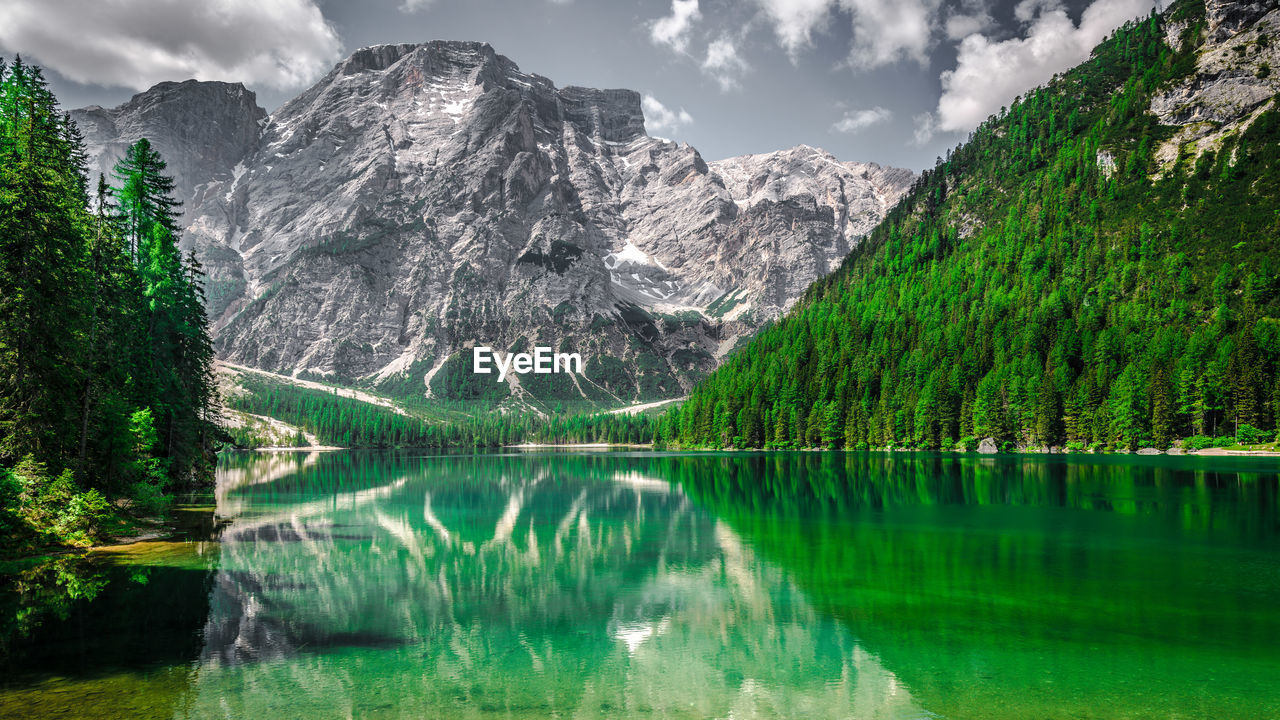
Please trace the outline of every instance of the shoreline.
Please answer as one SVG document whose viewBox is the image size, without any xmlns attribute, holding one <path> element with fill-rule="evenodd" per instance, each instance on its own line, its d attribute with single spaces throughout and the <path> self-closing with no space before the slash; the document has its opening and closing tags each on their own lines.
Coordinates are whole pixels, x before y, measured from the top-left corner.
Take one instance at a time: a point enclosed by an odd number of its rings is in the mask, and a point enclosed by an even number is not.
<svg viewBox="0 0 1280 720">
<path fill-rule="evenodd" d="M 1175 453 L 1172 455 L 1221 457 L 1228 456 L 1253 457 L 1280 457 L 1280 451 L 1258 450 L 1232 450 L 1224 448 L 1208 448 L 1203 450 Z M 1170 454 L 1166 452 L 1160 454 Z"/>
<path fill-rule="evenodd" d="M 1182 451 L 1175 448 L 1153 452 L 1125 451 L 1046 452 L 1033 450 L 985 453 L 980 451 L 948 450 L 933 450 L 909 448 L 874 448 L 863 450 L 816 448 L 712 448 L 708 447 L 690 448 L 665 448 L 658 450 L 650 443 L 618 443 L 596 442 L 592 443 L 522 443 L 483 448 L 492 450 L 501 449 L 533 450 L 542 449 L 606 449 L 651 450 L 669 452 L 879 452 L 887 453 L 926 452 L 980 456 L 1011 455 L 1059 455 L 1169 457 L 1280 457 L 1280 451 L 1264 450 L 1236 450 L 1224 448 L 1208 448 L 1196 451 Z M 351 450 L 459 450 L 476 448 L 349 448 L 338 446 L 275 446 L 255 448 L 234 448 L 231 452 L 252 452 L 273 453 L 296 452 L 329 452 Z"/>
<path fill-rule="evenodd" d="M 749 448 L 696 448 L 694 449 L 671 449 L 672 452 L 860 452 L 905 453 L 928 452 L 941 454 L 968 455 L 982 457 L 1021 455 L 1046 456 L 1070 456 L 1166 457 L 1273 457 L 1280 458 L 1280 451 L 1260 450 L 1229 450 L 1222 448 L 1212 448 L 1199 451 L 1181 451 L 1175 452 L 1161 451 L 1145 453 L 1136 451 L 1114 451 L 1050 452 L 1023 450 L 985 453 L 978 451 L 950 450 L 934 450 L 907 448 L 875 448 L 864 450 L 809 448 L 779 449 Z"/>
<path fill-rule="evenodd" d="M 901 448 L 883 448 L 864 450 L 809 448 L 786 449 L 742 448 L 720 448 L 656 449 L 650 444 L 596 442 L 592 443 L 522 443 L 488 449 L 529 450 L 643 450 L 680 453 L 755 453 L 774 452 L 837 453 L 860 452 L 901 453 L 932 452 L 942 454 L 984 457 L 1020 455 L 1052 456 L 1059 455 L 1085 456 L 1180 457 L 1207 457 L 1280 458 L 1280 451 L 1266 450 L 1238 450 L 1223 448 L 1208 448 L 1196 451 L 1184 451 L 1174 448 L 1169 451 L 1141 452 L 1136 451 L 1084 452 L 1069 453 L 1061 452 L 1023 451 L 988 453 L 958 450 L 936 451 Z M 140 518 L 133 534 L 107 538 L 102 542 L 83 547 L 65 545 L 45 546 L 32 553 L 3 559 L 0 563 L 9 564 L 45 557 L 49 558 L 94 553 L 142 543 L 180 540 L 187 530 L 179 514 L 203 505 L 197 504 L 172 506 L 169 518 Z M 237 449 L 233 452 L 330 452 L 350 449 L 336 446 L 309 446 L 305 447 L 277 447 Z"/>
<path fill-rule="evenodd" d="M 200 516 L 207 514 L 208 519 L 213 517 L 214 507 L 210 502 L 188 502 L 171 504 L 166 517 L 151 517 L 139 519 L 145 524 L 135 529 L 140 530 L 133 535 L 115 537 L 103 542 L 81 549 L 87 553 L 108 551 L 117 548 L 146 543 L 165 542 L 184 542 L 203 539 L 212 526 L 205 527 Z"/>
<path fill-rule="evenodd" d="M 1084 455 L 1134 457 L 1280 457 L 1280 450 L 1230 450 L 1224 447 L 1209 447 L 1202 450 L 1179 450 L 1175 448 L 1153 452 L 1131 451 L 1118 451 L 1046 452 L 1034 450 L 1017 450 L 1009 452 L 988 452 L 964 450 L 924 450 L 912 447 L 873 447 L 866 450 L 852 450 L 848 448 L 808 447 L 769 448 L 765 447 L 672 447 L 656 448 L 652 445 L 631 445 L 627 443 L 597 442 L 569 443 L 522 443 L 518 445 L 508 445 L 503 447 L 530 450 L 534 448 L 585 448 L 624 447 L 633 450 L 654 450 L 660 452 L 936 452 L 940 454 L 988 457 L 999 455 Z"/>
<path fill-rule="evenodd" d="M 618 448 L 635 449 L 653 449 L 653 444 L 612 443 L 605 442 L 601 443 L 525 443 L 501 446 L 504 449 L 554 449 L 573 448 L 596 449 Z"/>
<path fill-rule="evenodd" d="M 315 445 L 316 446 L 270 446 L 251 448 L 233 448 L 232 451 L 243 452 L 320 452 L 345 450 L 352 449 L 339 446 L 335 446 Z"/>
<path fill-rule="evenodd" d="M 63 545 L 50 545 L 33 549 L 32 553 L 0 559 L 0 566 L 55 559 L 69 556 L 84 557 L 97 553 L 110 553 L 119 549 L 146 543 L 169 542 L 184 542 L 189 540 L 190 520 L 183 517 L 182 513 L 208 506 L 201 504 L 176 504 L 171 508 L 169 517 L 161 518 L 153 517 L 136 519 L 133 533 L 127 535 L 111 536 L 87 546 Z"/>
</svg>

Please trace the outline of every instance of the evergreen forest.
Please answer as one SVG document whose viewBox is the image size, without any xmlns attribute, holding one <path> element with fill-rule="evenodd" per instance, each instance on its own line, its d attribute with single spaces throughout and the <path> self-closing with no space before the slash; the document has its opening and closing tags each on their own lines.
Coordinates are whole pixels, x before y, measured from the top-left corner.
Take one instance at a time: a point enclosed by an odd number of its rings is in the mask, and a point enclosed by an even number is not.
<svg viewBox="0 0 1280 720">
<path fill-rule="evenodd" d="M 202 293 L 203 272 L 193 256 L 183 257 L 178 248 L 177 202 L 163 160 L 144 138 L 130 147 L 110 178 L 89 178 L 83 138 L 69 116 L 61 111 L 40 70 L 17 59 L 0 63 L 0 536 L 7 552 L 54 542 L 89 543 L 122 523 L 125 516 L 156 512 L 164 507 L 169 493 L 211 479 L 217 406 L 212 370 L 213 353 Z"/>
<path fill-rule="evenodd" d="M 583 413 L 538 415 L 530 413 L 492 411 L 476 414 L 415 407 L 409 412 L 357 400 L 329 392 L 247 377 L 240 381 L 243 392 L 229 393 L 226 401 L 229 408 L 257 415 L 279 419 L 313 433 L 322 444 L 347 448 L 491 448 L 523 443 L 561 444 L 572 443 L 646 444 L 653 440 L 653 417 L 640 414 Z M 243 448 L 253 446 L 253 438 L 246 438 L 237 444 Z"/>
<path fill-rule="evenodd" d="M 1082 64 L 1013 102 L 932 167 L 836 272 L 815 283 L 788 314 L 736 351 L 679 406 L 660 415 L 471 413 L 445 407 L 393 409 L 307 388 L 251 379 L 227 400 L 232 409 L 290 422 L 324 444 L 345 447 L 492 447 L 520 443 L 654 443 L 660 447 L 974 449 L 987 437 L 1000 449 L 1126 450 L 1259 443 L 1275 440 L 1280 405 L 1280 111 L 1272 107 L 1210 148 L 1184 147 L 1172 162 L 1157 151 L 1175 134 L 1148 111 L 1153 96 L 1193 71 L 1206 20 L 1203 1 L 1181 0 L 1167 11 L 1121 27 Z M 208 482 L 219 445 L 262 445 L 249 429 L 221 430 L 201 266 L 179 250 L 178 204 L 164 160 L 144 138 L 130 147 L 109 177 L 90 178 L 84 139 L 50 92 L 40 70 L 17 59 L 0 63 L 0 535 L 12 549 L 54 542 L 91 543 L 132 516 L 160 512 L 174 491 Z M 1173 24 L 1184 29 L 1176 51 L 1166 39 Z"/>
<path fill-rule="evenodd" d="M 1280 410 L 1280 112 L 1272 106 L 1216 149 L 1183 150 L 1171 167 L 1161 167 L 1154 151 L 1174 133 L 1147 111 L 1154 92 L 1191 73 L 1206 21 L 1203 2 L 1184 0 L 1163 14 L 1126 24 L 1095 49 L 1090 60 L 1014 102 L 921 176 L 906 197 L 834 273 L 814 284 L 786 317 L 763 331 L 697 387 L 688 402 L 662 417 L 657 442 L 670 447 L 774 447 L 973 449 L 986 437 L 1002 448 L 1125 450 L 1265 441 L 1273 437 Z M 1185 24 L 1181 51 L 1172 50 L 1164 38 L 1169 23 Z"/>
</svg>

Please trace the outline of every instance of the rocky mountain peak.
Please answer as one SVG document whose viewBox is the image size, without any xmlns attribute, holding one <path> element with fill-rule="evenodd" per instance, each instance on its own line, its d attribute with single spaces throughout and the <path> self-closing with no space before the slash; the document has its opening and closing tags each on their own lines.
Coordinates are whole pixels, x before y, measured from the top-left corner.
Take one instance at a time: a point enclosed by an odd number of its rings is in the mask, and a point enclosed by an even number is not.
<svg viewBox="0 0 1280 720">
<path fill-rule="evenodd" d="M 317 86 L 331 84 L 335 78 L 394 70 L 403 63 L 407 63 L 401 70 L 413 69 L 430 76 L 470 75 L 475 80 L 492 79 L 511 71 L 519 72 L 513 62 L 497 53 L 487 42 L 434 40 L 420 43 L 383 44 L 360 48 L 338 64 Z M 403 78 L 414 76 L 402 74 L 394 77 Z"/>
<path fill-rule="evenodd" d="M 497 53 L 488 43 L 438 40 L 417 44 L 378 45 L 357 50 L 310 90 L 276 114 L 286 117 L 299 111 L 293 104 L 310 105 L 319 97 L 350 87 L 365 94 L 375 85 L 387 96 L 429 88 L 443 89 L 447 85 L 456 89 L 473 88 L 482 93 L 501 92 L 515 93 L 528 101 L 541 122 L 570 123 L 578 133 L 597 142 L 626 143 L 646 135 L 640 93 L 625 89 L 599 89 L 571 86 L 558 89 L 547 77 L 522 72 L 514 61 Z"/>
<path fill-rule="evenodd" d="M 795 195 L 808 194 L 818 198 L 824 195 L 817 187 L 837 187 L 845 180 L 860 179 L 910 183 L 914 176 L 910 171 L 897 168 L 884 168 L 875 163 L 841 161 L 825 150 L 802 144 L 791 148 L 767 153 L 741 156 L 713 163 L 733 196 L 739 203 L 749 206 L 765 201 L 777 202 Z M 897 200 L 894 196 L 885 200 Z"/>
<path fill-rule="evenodd" d="M 215 178 L 230 176 L 232 170 L 256 144 L 266 111 L 257 105 L 255 93 L 240 83 L 189 80 L 181 82 L 162 82 L 114 108 L 107 109 L 96 105 L 72 111 L 72 117 L 85 135 L 92 163 L 90 169 L 92 176 L 101 173 L 110 178 L 112 169 L 130 144 L 144 137 L 150 140 L 168 162 L 170 172 L 175 176 L 180 199 L 189 203 L 194 200 L 197 186 Z"/>
<path fill-rule="evenodd" d="M 199 189 L 187 211 L 184 242 L 196 248 L 209 273 L 208 295 L 220 356 L 231 362 L 286 373 L 456 399 L 493 392 L 514 402 L 587 401 L 612 404 L 680 395 L 710 370 L 737 340 L 783 312 L 813 280 L 830 271 L 915 180 L 911 171 L 841 161 L 808 147 L 709 163 L 691 146 L 647 136 L 640 95 L 632 90 L 564 87 L 527 72 L 483 43 L 434 41 L 420 44 L 383 45 L 360 49 L 263 122 L 250 149 L 227 169 L 183 178 Z M 475 343 L 506 350 L 541 345 L 583 353 L 586 376 L 476 390 L 458 369 Z"/>
<path fill-rule="evenodd" d="M 573 86 L 569 86 L 560 90 L 559 95 L 562 102 L 565 121 L 575 125 L 580 131 L 597 140 L 612 143 L 628 143 L 647 136 L 645 126 L 640 93 L 625 89 L 609 89 L 603 90 Z"/>
</svg>

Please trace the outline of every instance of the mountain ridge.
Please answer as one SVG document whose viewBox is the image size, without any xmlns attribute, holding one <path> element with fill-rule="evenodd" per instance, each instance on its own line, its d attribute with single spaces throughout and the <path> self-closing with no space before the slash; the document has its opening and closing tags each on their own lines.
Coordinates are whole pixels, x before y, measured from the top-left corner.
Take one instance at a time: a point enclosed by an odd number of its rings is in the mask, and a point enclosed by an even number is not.
<svg viewBox="0 0 1280 720">
<path fill-rule="evenodd" d="M 1266 442 L 1280 418 L 1280 284 L 1275 207 L 1280 197 L 1280 80 L 1269 68 L 1280 38 L 1280 4 L 1224 0 L 1179 0 L 1163 13 L 1126 24 L 1094 50 L 1089 60 L 1018 99 L 922 176 L 906 196 L 834 272 L 817 281 L 780 321 L 762 332 L 697 386 L 686 403 L 663 418 L 658 442 L 679 446 L 1128 450 Z"/>
<path fill-rule="evenodd" d="M 811 281 L 830 271 L 905 191 L 915 174 L 870 163 L 846 163 L 807 147 L 707 163 L 693 147 L 647 136 L 638 92 L 555 86 L 549 79 L 525 73 L 486 43 L 434 41 L 362 48 L 261 122 L 252 110 L 236 110 L 260 125 L 254 143 L 231 167 L 197 168 L 208 176 L 187 181 L 184 244 L 196 249 L 209 274 L 209 306 L 222 359 L 263 369 L 446 399 L 498 401 L 509 394 L 504 387 L 475 384 L 461 372 L 463 355 L 472 343 L 511 349 L 539 343 L 579 351 L 589 360 L 586 377 L 542 383 L 534 377 L 514 389 L 515 402 L 618 404 L 680 396 L 738 341 L 787 308 Z M 95 147 L 112 141 L 94 130 Z"/>
<path fill-rule="evenodd" d="M 111 109 L 95 105 L 71 111 L 73 118 L 86 137 L 91 176 L 100 173 L 110 179 L 114 164 L 122 158 L 129 144 L 142 137 L 155 138 L 158 150 L 167 157 L 176 181 L 176 190 L 185 202 L 195 194 L 195 178 L 208 179 L 227 174 L 252 148 L 267 114 L 256 104 L 256 94 L 240 83 L 187 80 L 180 82 L 162 82 Z"/>
</svg>

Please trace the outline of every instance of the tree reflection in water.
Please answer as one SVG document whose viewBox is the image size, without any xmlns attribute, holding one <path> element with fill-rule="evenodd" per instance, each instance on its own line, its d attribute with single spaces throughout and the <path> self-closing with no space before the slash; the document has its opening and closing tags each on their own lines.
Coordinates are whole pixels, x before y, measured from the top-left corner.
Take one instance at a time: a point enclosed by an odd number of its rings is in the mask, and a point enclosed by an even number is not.
<svg viewBox="0 0 1280 720">
<path fill-rule="evenodd" d="M 650 471 L 653 458 L 606 455 L 393 457 L 369 455 L 251 459 L 258 469 L 223 476 L 219 507 L 237 515 L 221 538 L 222 548 L 193 713 L 215 703 L 242 717 L 273 708 L 333 714 L 448 712 L 449 716 L 610 716 L 641 713 L 675 717 L 921 717 L 909 691 L 839 624 L 816 613 L 785 572 L 762 561 L 731 527 L 699 508 L 679 486 Z M 281 472 L 281 464 L 292 462 L 297 472 Z"/>
<path fill-rule="evenodd" d="M 219 543 L 160 543 L 27 568 L 4 577 L 0 717 L 565 717 L 1100 718 L 1280 716 L 1280 563 L 1280 505 L 1274 461 L 1228 458 L 989 457 L 895 453 L 566 453 L 443 455 L 341 452 L 231 455 L 222 459 L 216 502 Z"/>
</svg>

